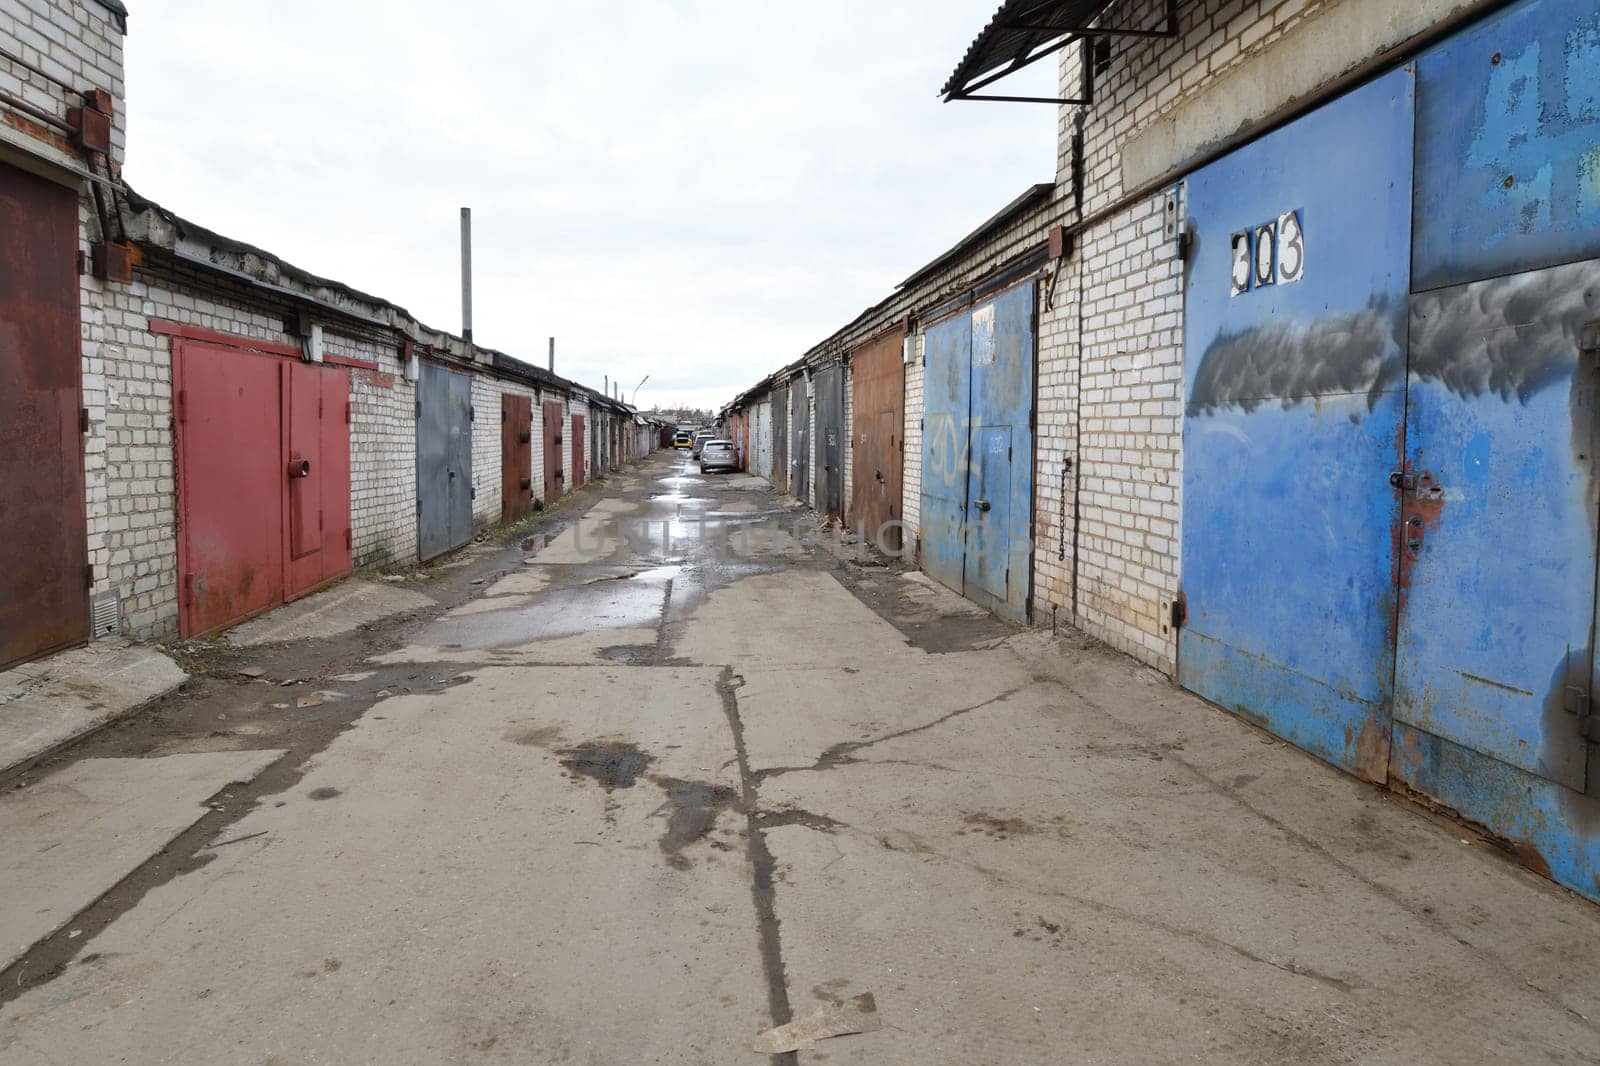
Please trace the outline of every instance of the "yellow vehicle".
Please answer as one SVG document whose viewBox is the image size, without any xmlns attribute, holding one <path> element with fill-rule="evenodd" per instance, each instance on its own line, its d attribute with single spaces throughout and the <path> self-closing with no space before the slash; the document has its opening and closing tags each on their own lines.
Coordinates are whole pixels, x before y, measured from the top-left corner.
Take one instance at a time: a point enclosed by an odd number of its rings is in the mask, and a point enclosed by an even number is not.
<svg viewBox="0 0 1600 1066">
<path fill-rule="evenodd" d="M 693 436 L 690 432 L 683 430 L 678 430 L 673 439 L 673 447 L 677 449 L 691 448 L 693 443 Z"/>
</svg>

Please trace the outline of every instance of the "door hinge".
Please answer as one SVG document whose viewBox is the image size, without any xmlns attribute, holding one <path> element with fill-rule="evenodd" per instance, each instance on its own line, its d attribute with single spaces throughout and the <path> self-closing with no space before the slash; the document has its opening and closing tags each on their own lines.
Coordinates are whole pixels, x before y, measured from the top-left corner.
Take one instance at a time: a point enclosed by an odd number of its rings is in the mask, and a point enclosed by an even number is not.
<svg viewBox="0 0 1600 1066">
<path fill-rule="evenodd" d="M 422 414 L 422 402 L 419 398 L 414 401 L 414 416 L 416 419 L 420 419 Z"/>
<path fill-rule="evenodd" d="M 192 605 L 194 601 L 194 589 L 195 579 L 193 573 L 189 573 L 184 575 L 182 586 L 182 597 L 184 605 Z"/>
<path fill-rule="evenodd" d="M 344 406 L 344 422 L 348 425 L 352 423 L 352 403 L 346 402 Z"/>
<path fill-rule="evenodd" d="M 1187 605 L 1185 596 L 1181 591 L 1174 598 L 1171 604 L 1170 624 L 1173 629 L 1181 629 L 1187 621 Z"/>
<path fill-rule="evenodd" d="M 420 516 L 422 512 L 423 506 L 422 501 L 419 497 L 416 501 L 416 513 Z"/>
<path fill-rule="evenodd" d="M 475 406 L 469 405 L 468 409 L 469 421 L 475 422 Z"/>
<path fill-rule="evenodd" d="M 1008 445 L 1008 462 L 1012 461 L 1013 457 L 1013 448 Z"/>
<path fill-rule="evenodd" d="M 473 487 L 469 487 L 469 499 L 476 500 L 476 490 L 474 485 Z"/>
<path fill-rule="evenodd" d="M 325 414 L 323 398 L 319 397 L 317 404 L 317 413 L 319 420 L 323 418 Z"/>
<path fill-rule="evenodd" d="M 353 550 L 353 534 L 351 529 L 348 526 L 344 531 L 344 539 L 346 550 Z"/>
<path fill-rule="evenodd" d="M 88 434 L 90 427 L 89 411 L 87 407 L 80 408 L 80 409 L 80 434 Z"/>
<path fill-rule="evenodd" d="M 85 588 L 93 589 L 95 578 L 95 573 L 94 564 L 86 564 L 85 571 Z"/>
<path fill-rule="evenodd" d="M 181 389 L 176 392 L 174 407 L 174 417 L 177 423 L 182 423 L 186 421 L 186 390 Z"/>
</svg>

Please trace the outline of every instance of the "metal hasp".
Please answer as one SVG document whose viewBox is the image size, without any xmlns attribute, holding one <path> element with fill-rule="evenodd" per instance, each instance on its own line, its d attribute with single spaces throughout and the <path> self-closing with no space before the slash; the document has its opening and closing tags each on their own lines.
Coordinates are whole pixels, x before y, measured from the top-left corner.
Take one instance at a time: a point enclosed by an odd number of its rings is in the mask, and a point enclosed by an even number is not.
<svg viewBox="0 0 1600 1066">
<path fill-rule="evenodd" d="M 1110 0 L 1007 0 L 967 51 L 939 93 L 945 101 L 960 100 L 1086 105 L 1094 103 L 1095 58 L 1090 54 L 1089 43 L 1116 37 L 1149 38 L 1176 38 L 1178 30 L 1178 0 L 1164 0 L 1162 25 L 1150 27 L 1097 25 L 1116 4 Z M 1081 78 L 1079 96 L 1074 98 L 979 94 L 980 90 L 1074 44 L 1079 44 Z"/>
<path fill-rule="evenodd" d="M 898 326 L 867 344 L 852 354 L 852 490 L 851 513 L 869 542 L 886 551 L 901 550 L 904 408 L 904 333 Z"/>
<path fill-rule="evenodd" d="M 418 405 L 417 438 L 418 543 L 420 560 L 427 560 L 468 543 L 472 533 L 472 440 L 471 377 L 425 360 L 417 386 Z"/>
<path fill-rule="evenodd" d="M 817 510 L 826 517 L 843 518 L 843 471 L 844 430 L 843 366 L 836 362 L 818 368 L 813 375 L 816 409 Z"/>
<path fill-rule="evenodd" d="M 72 190 L 0 163 L 0 322 L 4 326 L 0 352 L 0 421 L 6 444 L 0 452 L 0 535 L 7 547 L 7 563 L 0 567 L 0 668 L 86 641 L 89 635 L 88 568 L 81 427 L 77 197 Z"/>
<path fill-rule="evenodd" d="M 564 481 L 562 455 L 562 430 L 564 414 L 563 404 L 555 400 L 542 403 L 544 498 L 547 505 L 557 500 L 564 490 Z"/>
<path fill-rule="evenodd" d="M 173 342 L 173 375 L 179 516 L 180 634 L 191 638 L 228 626 L 311 591 L 352 570 L 348 367 L 302 363 L 293 347 L 260 352 L 243 346 L 268 347 L 239 337 L 238 346 L 176 337 Z"/>
<path fill-rule="evenodd" d="M 1019 622 L 1026 617 L 1032 566 L 1032 407 L 1035 354 L 1035 284 L 1030 280 L 935 323 L 925 333 L 924 416 L 922 467 L 921 536 L 924 569 L 937 580 L 1000 615 Z"/>
<path fill-rule="evenodd" d="M 807 380 L 803 374 L 797 374 L 791 381 L 789 386 L 790 400 L 790 493 L 798 500 L 809 502 L 811 498 L 809 457 L 810 451 L 810 405 Z"/>
<path fill-rule="evenodd" d="M 1179 633 L 1179 684 L 1372 781 L 1386 780 L 1390 733 L 1395 549 L 1400 507 L 1389 477 L 1401 466 L 1413 75 L 1399 69 L 1189 176 L 1186 211 L 1198 238 L 1186 282 L 1181 573 L 1189 617 Z M 1293 210 L 1306 220 L 1309 266 L 1297 284 L 1239 282 L 1235 234 L 1251 242 L 1260 225 Z"/>
<path fill-rule="evenodd" d="M 773 389 L 770 395 L 773 426 L 773 448 L 771 482 L 776 491 L 783 493 L 789 491 L 789 393 L 787 387 Z"/>
<path fill-rule="evenodd" d="M 514 521 L 529 512 L 533 502 L 532 479 L 532 402 L 530 397 L 511 394 L 502 394 L 501 478 L 502 522 Z"/>
</svg>

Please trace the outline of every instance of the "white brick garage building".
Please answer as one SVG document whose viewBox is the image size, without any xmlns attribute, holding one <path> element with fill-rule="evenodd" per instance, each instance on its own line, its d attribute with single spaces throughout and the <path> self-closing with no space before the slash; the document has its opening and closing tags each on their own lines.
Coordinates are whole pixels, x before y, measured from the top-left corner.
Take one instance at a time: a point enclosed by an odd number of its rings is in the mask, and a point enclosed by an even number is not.
<svg viewBox="0 0 1600 1066">
<path fill-rule="evenodd" d="M 1581 192 L 1600 133 L 1591 82 L 1571 73 L 1600 63 L 1600 12 L 1590 3 L 1537 0 L 1395 6 L 1362 0 L 1272 4 L 1129 2 L 1005 3 L 945 86 L 948 98 L 1002 93 L 996 78 L 1030 59 L 1060 53 L 1060 215 L 1064 249 L 1040 323 L 1034 621 L 1064 620 L 1161 669 L 1186 687 L 1364 778 L 1425 797 L 1496 833 L 1532 866 L 1583 892 L 1600 897 L 1600 731 L 1590 709 L 1595 669 L 1596 475 L 1582 351 L 1600 339 L 1600 198 Z"/>
</svg>

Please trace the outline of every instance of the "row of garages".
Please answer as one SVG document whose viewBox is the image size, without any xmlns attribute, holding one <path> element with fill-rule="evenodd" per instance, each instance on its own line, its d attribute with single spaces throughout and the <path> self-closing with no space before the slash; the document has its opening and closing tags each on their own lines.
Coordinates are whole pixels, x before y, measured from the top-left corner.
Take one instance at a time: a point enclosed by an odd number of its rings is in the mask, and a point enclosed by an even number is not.
<svg viewBox="0 0 1600 1066">
<path fill-rule="evenodd" d="M 1350 0 L 1276 19 L 1253 4 L 1004 4 L 945 91 L 957 97 L 1021 52 L 1017 26 L 1167 25 L 1171 32 L 1124 38 L 1090 28 L 1062 56 L 1061 170 L 823 342 L 735 398 L 722 415 L 752 471 L 1009 620 L 1081 628 L 1170 675 L 1182 686 L 1360 777 L 1427 800 L 1485 828 L 1532 867 L 1600 899 L 1600 716 L 1594 715 L 1597 549 L 1600 544 L 1600 108 L 1600 10 L 1589 0 L 1393 7 Z"/>
<path fill-rule="evenodd" d="M 0 453 L 0 533 L 10 553 L 0 572 L 0 668 L 110 634 L 145 639 L 203 635 L 305 594 L 364 566 L 416 564 L 460 547 L 488 525 L 516 520 L 655 446 L 660 429 L 612 396 L 539 367 L 424 326 L 396 305 L 301 271 L 267 252 L 212 233 L 134 194 L 118 178 L 122 148 L 121 71 L 102 66 L 121 53 L 120 4 L 75 4 L 83 84 L 52 75 L 0 21 L 0 67 L 73 107 L 19 109 L 0 99 L 0 323 L 0 418 L 7 446 Z"/>
</svg>

